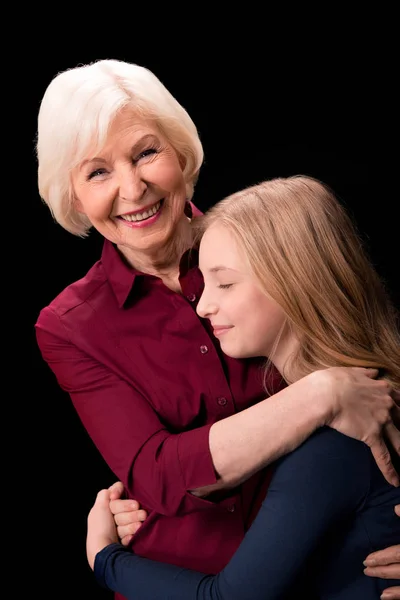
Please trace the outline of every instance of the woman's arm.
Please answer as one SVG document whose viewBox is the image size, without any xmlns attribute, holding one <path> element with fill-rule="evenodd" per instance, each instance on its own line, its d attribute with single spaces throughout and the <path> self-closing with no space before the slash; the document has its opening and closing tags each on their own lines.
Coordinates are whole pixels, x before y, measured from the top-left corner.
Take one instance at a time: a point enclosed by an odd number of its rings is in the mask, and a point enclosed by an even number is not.
<svg viewBox="0 0 400 600">
<path fill-rule="evenodd" d="M 226 568 L 216 576 L 206 575 L 170 565 L 166 565 L 138 557 L 118 545 L 113 518 L 108 506 L 109 492 L 102 492 L 100 511 L 97 501 L 88 518 L 88 559 L 99 581 L 107 587 L 124 595 L 130 600 L 164 599 L 177 600 L 276 600 L 283 597 L 295 582 L 311 556 L 317 549 L 326 534 L 342 520 L 355 513 L 369 491 L 371 459 L 365 446 L 324 428 L 297 449 L 279 462 L 262 508 L 239 548 Z M 400 523 L 397 532 L 393 530 L 393 539 L 400 534 Z"/>
<path fill-rule="evenodd" d="M 399 486 L 399 477 L 391 461 L 390 454 L 382 435 L 382 427 L 387 423 L 386 433 L 397 452 L 400 453 L 400 432 L 393 424 L 390 411 L 399 410 L 390 396 L 390 388 L 386 382 L 370 379 L 377 375 L 377 370 L 332 368 L 313 373 L 297 381 L 271 397 L 246 410 L 215 423 L 210 430 L 210 448 L 214 466 L 219 478 L 217 485 L 211 487 L 210 491 L 219 487 L 236 487 L 255 472 L 296 448 L 320 426 L 329 425 L 344 434 L 362 441 L 369 446 L 378 465 L 388 482 Z M 198 495 L 204 495 L 204 490 L 197 490 Z"/>
<path fill-rule="evenodd" d="M 209 424 L 191 431 L 175 434 L 169 431 L 144 395 L 100 362 L 86 353 L 71 341 L 62 321 L 49 308 L 42 312 L 36 331 L 38 342 L 44 359 L 52 370 L 61 388 L 68 393 L 85 429 L 111 470 L 122 482 L 131 495 L 147 508 L 168 516 L 183 515 L 200 510 L 208 510 L 212 503 L 192 495 L 189 491 L 202 485 L 216 483 L 217 479 L 209 447 Z"/>
<path fill-rule="evenodd" d="M 165 515 L 186 514 L 193 511 L 208 509 L 209 503 L 202 499 L 214 490 L 234 487 L 268 464 L 295 448 L 320 426 L 330 424 L 378 449 L 383 449 L 382 425 L 390 419 L 390 397 L 385 383 L 371 379 L 378 371 L 362 369 L 329 369 L 311 374 L 273 396 L 247 409 L 220 421 L 175 435 L 168 431 L 146 398 L 109 369 L 72 343 L 60 317 L 48 308 L 43 310 L 36 327 L 37 338 L 43 357 L 53 371 L 61 388 L 68 392 L 84 426 L 110 468 L 129 490 L 131 496 L 145 506 Z M 392 463 L 386 463 L 382 454 L 380 465 L 388 478 L 394 478 Z"/>
</svg>

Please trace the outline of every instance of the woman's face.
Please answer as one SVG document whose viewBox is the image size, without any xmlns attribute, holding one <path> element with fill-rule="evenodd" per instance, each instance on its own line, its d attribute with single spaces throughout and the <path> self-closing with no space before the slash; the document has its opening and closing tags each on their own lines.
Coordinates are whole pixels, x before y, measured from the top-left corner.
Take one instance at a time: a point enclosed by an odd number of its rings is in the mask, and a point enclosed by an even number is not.
<svg viewBox="0 0 400 600">
<path fill-rule="evenodd" d="M 203 275 L 205 286 L 197 308 L 199 316 L 209 319 L 224 353 L 235 358 L 242 358 L 258 356 L 269 356 L 279 335 L 281 334 L 277 353 L 282 354 L 279 348 L 283 349 L 288 339 L 288 332 L 285 326 L 286 318 L 283 310 L 278 303 L 262 291 L 256 279 L 250 270 L 233 236 L 226 227 L 214 224 L 205 232 L 200 244 L 199 265 Z"/>
<path fill-rule="evenodd" d="M 107 239 L 118 245 L 122 251 L 152 253 L 167 243 L 174 234 L 178 222 L 184 218 L 184 209 L 186 197 L 186 190 L 181 163 L 175 151 L 153 123 L 138 119 L 129 109 L 124 109 L 112 125 L 104 148 L 94 157 L 89 156 L 72 172 L 72 184 L 76 202 L 76 209 L 86 215 L 96 230 Z"/>
</svg>

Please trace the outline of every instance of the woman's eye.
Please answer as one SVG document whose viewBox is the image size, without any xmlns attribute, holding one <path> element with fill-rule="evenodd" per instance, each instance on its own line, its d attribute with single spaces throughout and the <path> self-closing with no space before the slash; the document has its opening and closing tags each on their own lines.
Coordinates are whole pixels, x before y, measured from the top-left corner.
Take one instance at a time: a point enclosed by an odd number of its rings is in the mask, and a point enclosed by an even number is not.
<svg viewBox="0 0 400 600">
<path fill-rule="evenodd" d="M 221 289 L 228 289 L 234 284 L 220 284 L 218 287 Z"/>
<path fill-rule="evenodd" d="M 88 178 L 89 180 L 97 176 L 101 175 L 105 173 L 105 169 L 104 168 L 100 168 L 93 171 L 88 175 Z"/>
<path fill-rule="evenodd" d="M 135 160 L 137 160 L 136 161 L 151 155 L 157 153 L 157 150 L 154 148 L 150 148 L 146 150 L 145 150 L 139 154 Z"/>
</svg>

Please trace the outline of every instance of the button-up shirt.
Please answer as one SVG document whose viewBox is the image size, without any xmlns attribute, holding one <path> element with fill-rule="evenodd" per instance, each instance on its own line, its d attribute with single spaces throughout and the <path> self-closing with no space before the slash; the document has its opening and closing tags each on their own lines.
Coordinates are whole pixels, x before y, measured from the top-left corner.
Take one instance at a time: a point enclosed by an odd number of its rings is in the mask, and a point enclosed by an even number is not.
<svg viewBox="0 0 400 600">
<path fill-rule="evenodd" d="M 249 407 L 268 396 L 263 387 L 264 360 L 260 358 L 239 360 L 224 356 L 207 320 L 197 317 L 196 306 L 203 289 L 203 280 L 197 265 L 197 250 L 184 253 L 180 266 L 181 294 L 171 291 L 158 277 L 141 273 L 127 265 L 113 244 L 105 240 L 101 258 L 82 279 L 69 286 L 40 312 L 36 324 L 37 341 L 42 354 L 62 389 L 68 393 L 87 432 L 110 468 L 124 484 L 130 497 L 137 499 L 149 515 L 133 538 L 132 547 L 138 555 L 210 573 L 216 573 L 224 567 L 240 543 L 265 494 L 270 472 L 265 470 L 253 476 L 238 488 L 211 498 L 198 498 L 190 490 L 217 483 L 217 479 L 209 447 L 209 431 L 213 423 Z M 279 376 L 273 371 L 277 389 L 282 384 Z"/>
</svg>

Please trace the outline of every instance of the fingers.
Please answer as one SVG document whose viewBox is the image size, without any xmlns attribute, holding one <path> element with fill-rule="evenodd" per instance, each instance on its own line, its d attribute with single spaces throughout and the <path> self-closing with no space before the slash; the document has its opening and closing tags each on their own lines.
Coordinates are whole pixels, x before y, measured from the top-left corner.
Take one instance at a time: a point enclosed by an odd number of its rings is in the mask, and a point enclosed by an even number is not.
<svg viewBox="0 0 400 600">
<path fill-rule="evenodd" d="M 136 534 L 142 523 L 148 516 L 146 511 L 141 509 L 139 503 L 135 500 L 120 498 L 124 491 L 124 487 L 122 482 L 116 482 L 106 491 L 110 498 L 108 502 L 108 508 L 114 516 L 114 521 L 117 527 L 118 538 L 124 546 L 129 546 L 134 534 Z"/>
<path fill-rule="evenodd" d="M 104 489 L 99 491 L 96 497 L 95 503 L 95 507 L 96 506 L 104 508 L 108 508 L 109 502 L 109 491 L 106 489 Z"/>
<path fill-rule="evenodd" d="M 381 597 L 380 595 L 381 600 L 400 600 L 400 586 L 395 586 L 388 588 L 382 592 Z"/>
<path fill-rule="evenodd" d="M 368 555 L 363 564 L 368 567 L 380 567 L 389 565 L 393 565 L 397 568 L 398 572 L 398 578 L 400 578 L 400 545 L 395 545 L 388 548 L 374 552 Z"/>
<path fill-rule="evenodd" d="M 379 370 L 375 368 L 354 367 L 353 367 L 350 367 L 354 370 L 365 373 L 365 375 L 371 378 L 374 378 L 378 376 L 379 372 Z"/>
<path fill-rule="evenodd" d="M 95 501 L 90 510 L 88 514 L 87 520 L 88 524 L 99 515 L 101 515 L 109 513 L 109 491 L 106 489 L 102 489 L 97 493 Z"/>
<path fill-rule="evenodd" d="M 118 500 L 111 500 L 109 504 L 110 504 L 110 509 L 113 514 L 116 515 L 120 513 L 135 511 L 139 510 L 140 506 L 136 500 L 116 499 Z"/>
<path fill-rule="evenodd" d="M 397 428 L 400 429 L 400 396 L 399 399 L 393 398 L 394 404 L 394 405 L 391 411 L 391 416 L 394 423 Z"/>
<path fill-rule="evenodd" d="M 117 499 L 109 501 L 108 505 L 110 510 L 114 516 L 114 521 L 117 527 L 118 538 L 124 546 L 129 546 L 134 534 L 136 534 L 142 523 L 148 516 L 146 511 L 140 508 L 139 504 L 136 500 Z M 116 491 L 120 491 L 118 487 Z"/>
<path fill-rule="evenodd" d="M 368 567 L 364 569 L 364 574 L 373 577 L 377 577 L 383 579 L 400 579 L 400 566 L 397 564 L 392 564 L 390 565 L 374 567 Z"/>
<path fill-rule="evenodd" d="M 395 506 L 395 510 L 394 508 L 396 514 L 400 517 L 400 504 L 399 504 Z"/>
<path fill-rule="evenodd" d="M 114 515 L 114 519 L 117 525 L 120 526 L 128 525 L 134 523 L 143 522 L 147 517 L 146 511 L 142 510 L 134 510 L 136 511 L 125 512 L 119 513 Z"/>
<path fill-rule="evenodd" d="M 125 546 L 128 546 L 132 540 L 133 539 L 133 535 L 128 535 L 124 537 L 120 540 L 120 543 Z"/>
<path fill-rule="evenodd" d="M 381 471 L 388 483 L 396 487 L 400 485 L 399 477 L 392 463 L 389 451 L 385 443 L 381 438 L 377 438 L 374 442 L 370 444 L 370 448 L 378 467 Z"/>
<path fill-rule="evenodd" d="M 108 489 L 110 493 L 110 498 L 111 500 L 115 500 L 119 498 L 121 498 L 124 493 L 124 486 L 122 482 L 118 481 L 111 485 Z"/>
<path fill-rule="evenodd" d="M 400 456 L 400 431 L 393 422 L 386 424 L 384 430 L 385 436 L 390 445 L 396 453 Z"/>
<path fill-rule="evenodd" d="M 131 536 L 132 539 L 133 535 L 135 535 L 142 525 L 142 522 L 132 522 L 126 525 L 118 526 L 117 529 L 118 536 L 121 540 Z"/>
</svg>

